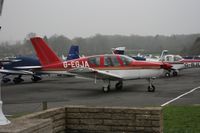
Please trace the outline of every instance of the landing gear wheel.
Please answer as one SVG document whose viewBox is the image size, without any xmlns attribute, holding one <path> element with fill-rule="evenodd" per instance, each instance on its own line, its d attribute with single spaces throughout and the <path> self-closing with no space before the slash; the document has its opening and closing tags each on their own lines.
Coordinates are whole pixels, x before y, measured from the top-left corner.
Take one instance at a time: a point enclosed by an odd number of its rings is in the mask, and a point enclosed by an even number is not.
<svg viewBox="0 0 200 133">
<path fill-rule="evenodd" d="M 13 82 L 16 84 L 18 84 L 24 81 L 22 78 L 17 78 L 19 77 L 15 78 L 14 77 Z"/>
<path fill-rule="evenodd" d="M 116 83 L 115 87 L 117 91 L 118 90 L 122 90 L 123 86 L 123 82 L 122 81 L 118 81 L 120 82 Z"/>
<path fill-rule="evenodd" d="M 7 83 L 11 81 L 11 79 L 7 78 L 3 78 L 2 81 L 3 83 Z"/>
<path fill-rule="evenodd" d="M 166 74 L 165 72 L 165 77 L 170 77 L 170 73 L 168 71 Z"/>
<path fill-rule="evenodd" d="M 108 87 L 102 87 L 102 91 L 105 93 L 109 92 L 110 90 L 110 85 L 106 86 Z"/>
<path fill-rule="evenodd" d="M 155 86 L 153 85 L 149 86 L 148 87 L 148 92 L 155 92 Z"/>
<path fill-rule="evenodd" d="M 36 82 L 41 80 L 43 79 L 39 76 L 35 76 L 35 75 L 30 79 L 34 82 Z"/>
<path fill-rule="evenodd" d="M 175 71 L 173 71 L 173 76 L 177 76 L 179 74 Z"/>
</svg>

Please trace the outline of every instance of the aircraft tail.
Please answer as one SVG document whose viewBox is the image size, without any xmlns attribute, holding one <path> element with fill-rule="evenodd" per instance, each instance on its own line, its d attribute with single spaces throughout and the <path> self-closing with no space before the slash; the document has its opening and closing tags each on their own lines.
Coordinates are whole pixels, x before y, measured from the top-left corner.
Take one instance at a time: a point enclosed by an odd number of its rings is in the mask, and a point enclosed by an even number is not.
<svg viewBox="0 0 200 133">
<path fill-rule="evenodd" d="M 169 50 L 163 50 L 160 56 L 161 61 L 164 61 L 164 56 L 167 55 L 168 51 Z"/>
<path fill-rule="evenodd" d="M 112 48 L 113 51 L 111 52 L 114 54 L 119 54 L 124 55 L 125 51 L 125 47 L 118 47 L 116 48 Z"/>
<path fill-rule="evenodd" d="M 57 55 L 55 53 L 47 44 L 42 38 L 38 37 L 35 37 L 30 39 L 35 50 L 40 62 L 42 66 L 51 65 L 49 64 L 57 63 L 61 62 L 61 61 Z"/>
<path fill-rule="evenodd" d="M 67 60 L 78 59 L 79 57 L 79 46 L 75 45 L 72 45 L 70 48 L 69 52 L 67 56 Z"/>
</svg>

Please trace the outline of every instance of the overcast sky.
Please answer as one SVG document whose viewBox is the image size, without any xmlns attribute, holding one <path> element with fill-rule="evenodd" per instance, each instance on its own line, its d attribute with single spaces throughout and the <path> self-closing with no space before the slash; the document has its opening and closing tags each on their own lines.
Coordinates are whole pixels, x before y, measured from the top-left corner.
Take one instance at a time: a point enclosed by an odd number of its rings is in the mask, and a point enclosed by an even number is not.
<svg viewBox="0 0 200 133">
<path fill-rule="evenodd" d="M 183 34 L 200 33 L 200 0 L 5 0 L 1 18 L 0 19 L 0 24 L 2 28 L 0 32 L 0 41 L 9 41 L 22 40 L 29 32 L 34 32 L 41 36 L 45 35 L 50 36 L 55 34 L 64 35 L 70 38 L 79 37 L 87 37 L 95 35 L 97 33 L 109 35 L 117 34 L 128 35 L 134 34 L 141 35 L 153 35 L 160 34 L 164 35 L 179 34 Z"/>
</svg>

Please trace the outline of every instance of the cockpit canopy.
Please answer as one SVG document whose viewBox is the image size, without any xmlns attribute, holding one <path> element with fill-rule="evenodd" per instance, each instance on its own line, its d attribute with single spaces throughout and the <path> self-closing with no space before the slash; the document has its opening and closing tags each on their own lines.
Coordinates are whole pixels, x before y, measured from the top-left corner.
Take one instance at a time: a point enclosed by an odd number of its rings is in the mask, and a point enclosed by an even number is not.
<svg viewBox="0 0 200 133">
<path fill-rule="evenodd" d="M 179 55 L 167 55 L 164 57 L 164 61 L 171 62 L 177 62 L 183 60 L 183 58 Z"/>
<path fill-rule="evenodd" d="M 103 66 L 104 67 L 120 66 L 128 66 L 133 60 L 134 62 L 134 59 L 130 57 L 123 55 L 100 55 L 98 56 L 93 56 L 88 58 L 88 62 L 90 66 L 97 67 Z"/>
</svg>

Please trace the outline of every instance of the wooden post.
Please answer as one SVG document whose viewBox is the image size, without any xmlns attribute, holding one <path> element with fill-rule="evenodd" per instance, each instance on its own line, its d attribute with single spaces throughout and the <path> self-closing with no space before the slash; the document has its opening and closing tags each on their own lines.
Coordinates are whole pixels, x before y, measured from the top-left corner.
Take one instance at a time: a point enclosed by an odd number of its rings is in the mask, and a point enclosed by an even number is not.
<svg viewBox="0 0 200 133">
<path fill-rule="evenodd" d="M 43 110 L 47 110 L 47 101 L 43 101 L 42 104 L 43 106 Z"/>
</svg>

